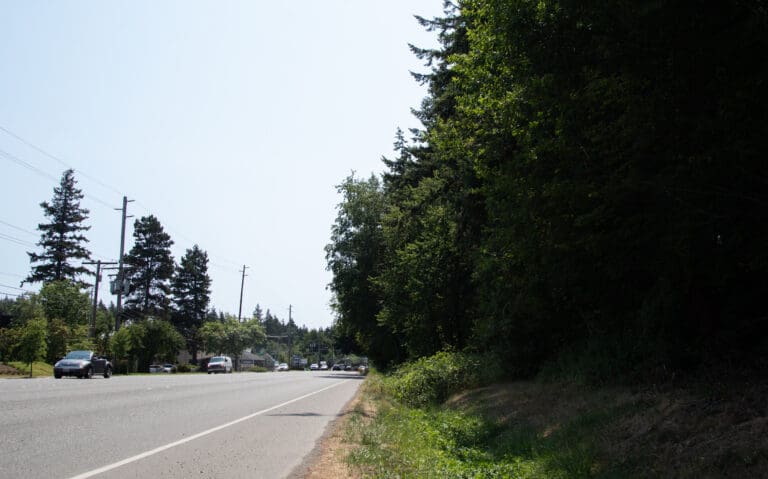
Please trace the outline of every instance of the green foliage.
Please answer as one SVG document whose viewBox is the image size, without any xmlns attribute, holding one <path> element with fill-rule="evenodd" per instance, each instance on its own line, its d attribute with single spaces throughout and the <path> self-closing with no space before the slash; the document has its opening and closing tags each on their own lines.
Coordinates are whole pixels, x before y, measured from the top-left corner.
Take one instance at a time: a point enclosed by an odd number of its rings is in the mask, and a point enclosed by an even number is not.
<svg viewBox="0 0 768 479">
<path fill-rule="evenodd" d="M 64 321 L 67 326 L 72 327 L 79 325 L 87 325 L 89 321 L 90 311 L 90 299 L 88 294 L 81 291 L 77 285 L 67 280 L 59 280 L 44 284 L 40 291 L 39 296 L 40 302 L 43 308 L 45 316 L 50 320 L 56 319 Z"/>
<path fill-rule="evenodd" d="M 348 440 L 358 446 L 351 451 L 348 461 L 365 477 L 481 478 L 549 479 L 647 477 L 648 469 L 642 469 L 640 476 L 629 476 L 622 469 L 625 457 L 607 459 L 601 452 L 601 441 L 612 424 L 636 409 L 635 405 L 616 405 L 604 400 L 590 405 L 565 409 L 576 412 L 565 417 L 557 417 L 555 411 L 541 411 L 538 406 L 527 404 L 509 404 L 503 390 L 495 390 L 469 406 L 447 405 L 417 408 L 406 405 L 387 394 L 388 386 L 376 386 L 379 379 L 375 375 L 367 380 L 362 391 L 364 401 L 372 401 L 377 414 L 371 416 L 365 411 L 354 411 L 348 430 Z M 532 382 L 527 392 L 533 394 L 538 386 Z M 527 413 L 534 410 L 543 417 L 528 417 Z M 497 410 L 499 402 L 512 410 Z"/>
<path fill-rule="evenodd" d="M 249 372 L 253 372 L 258 373 L 267 372 L 270 370 L 266 368 L 261 366 L 252 366 L 245 371 Z"/>
<path fill-rule="evenodd" d="M 255 320 L 240 322 L 235 317 L 227 316 L 224 321 L 210 321 L 205 323 L 200 330 L 199 334 L 206 351 L 212 352 L 218 354 L 225 354 L 238 358 L 243 350 L 249 347 L 255 347 L 264 343 L 266 338 L 263 328 L 259 322 Z"/>
<path fill-rule="evenodd" d="M 411 407 L 424 407 L 438 405 L 445 401 L 449 396 L 462 390 L 478 386 L 492 379 L 497 373 L 499 369 L 483 361 L 481 357 L 461 353 L 445 352 L 440 352 L 432 356 L 421 358 L 402 365 L 387 378 L 385 382 L 387 389 L 393 397 L 402 403 Z"/>
<path fill-rule="evenodd" d="M 170 288 L 169 284 L 174 272 L 174 263 L 170 248 L 173 242 L 156 217 L 150 215 L 136 220 L 134 227 L 134 244 L 129 253 L 125 256 L 126 276 L 130 284 L 130 291 L 125 302 L 126 313 L 130 319 L 136 320 L 151 317 L 162 319 L 167 319 L 170 312 Z"/>
<path fill-rule="evenodd" d="M 40 361 L 36 361 L 31 364 L 31 377 L 47 377 L 49 378 L 53 376 L 53 365 Z M 21 372 L 30 370 L 30 364 L 18 361 L 12 361 L 7 364 Z"/>
<path fill-rule="evenodd" d="M 764 285 L 768 282 L 767 222 L 761 220 L 767 203 L 765 162 L 768 140 L 764 119 L 768 98 L 763 82 L 768 72 L 768 23 L 765 9 L 753 1 L 702 5 L 669 1 L 624 3 L 517 0 L 468 0 L 446 5 L 444 18 L 418 21 L 439 36 L 440 47 L 432 51 L 411 47 L 431 70 L 415 76 L 430 89 L 416 116 L 424 123 L 409 142 L 399 130 L 396 137 L 397 158 L 385 160 L 384 188 L 349 178 L 339 191 L 345 195 L 327 252 L 340 323 L 347 337 L 352 337 L 384 367 L 447 349 L 491 352 L 501 358 L 510 375 L 530 376 L 558 356 L 579 349 L 607 364 L 597 370 L 613 378 L 648 351 L 663 353 L 654 370 L 690 369 L 718 360 L 750 367 L 763 350 L 768 323 L 763 312 Z M 371 213 L 361 223 L 353 221 L 359 212 Z M 370 196 L 349 194 L 362 190 L 376 192 Z"/>
<path fill-rule="evenodd" d="M 189 364 L 178 364 L 177 367 L 176 371 L 179 373 L 188 373 L 192 371 L 192 366 Z"/>
<path fill-rule="evenodd" d="M 188 249 L 177 266 L 171 284 L 174 306 L 172 321 L 187 342 L 187 347 L 196 361 L 200 341 L 198 331 L 205 320 L 210 300 L 211 280 L 207 273 L 208 265 L 208 255 L 195 244 L 192 249 Z"/>
<path fill-rule="evenodd" d="M 6 362 L 13 359 L 13 355 L 14 349 L 19 340 L 20 328 L 0 328 L 0 361 Z"/>
<path fill-rule="evenodd" d="M 46 323 L 44 317 L 38 317 L 28 320 L 25 325 L 21 330 L 18 341 L 15 348 L 15 356 L 25 363 L 29 365 L 30 377 L 32 377 L 32 363 L 45 358 L 47 348 L 46 341 Z"/>
<path fill-rule="evenodd" d="M 384 251 L 384 239 L 381 227 L 382 216 L 385 210 L 384 193 L 377 177 L 373 176 L 366 180 L 358 179 L 352 173 L 342 184 L 337 186 L 337 191 L 343 196 L 343 200 L 338 206 L 338 215 L 332 228 L 331 241 L 325 248 L 327 267 L 334 275 L 329 287 L 335 296 L 333 306 L 337 315 L 335 327 L 341 335 L 352 338 L 357 345 L 367 351 L 368 355 L 384 364 L 401 353 L 390 328 L 376 320 L 381 307 L 373 280 L 380 270 Z"/>
<path fill-rule="evenodd" d="M 70 264 L 74 260 L 83 260 L 90 259 L 90 252 L 82 245 L 88 241 L 82 233 L 91 227 L 81 225 L 88 217 L 89 210 L 80 207 L 80 201 L 83 197 L 81 190 L 77 189 L 73 170 L 69 169 L 63 173 L 59 186 L 54 188 L 54 195 L 52 203 L 44 202 L 40 204 L 46 217 L 50 219 L 50 223 L 37 225 L 41 232 L 41 238 L 37 245 L 44 249 L 42 253 L 28 253 L 30 261 L 33 265 L 31 273 L 22 283 L 46 282 L 69 280 L 81 288 L 88 286 L 86 282 L 80 280 L 79 276 L 91 274 L 86 267 Z"/>
</svg>

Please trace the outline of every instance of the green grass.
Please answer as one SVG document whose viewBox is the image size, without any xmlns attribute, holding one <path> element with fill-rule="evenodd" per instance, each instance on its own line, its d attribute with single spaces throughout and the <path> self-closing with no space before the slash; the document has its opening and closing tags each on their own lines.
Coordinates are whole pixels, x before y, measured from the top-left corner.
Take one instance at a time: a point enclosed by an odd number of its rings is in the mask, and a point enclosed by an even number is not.
<svg viewBox="0 0 768 479">
<path fill-rule="evenodd" d="M 590 478 L 603 479 L 625 477 L 619 469 L 604 467 L 597 443 L 604 427 L 626 412 L 626 407 L 589 408 L 564 420 L 552 418 L 557 427 L 545 428 L 522 417 L 510 418 L 497 410 L 497 405 L 488 403 L 481 406 L 474 400 L 462 405 L 447 403 L 438 406 L 414 407 L 399 401 L 391 391 L 391 377 L 383 379 L 377 374 L 369 377 L 362 394 L 376 405 L 376 415 L 372 417 L 359 411 L 353 414 L 348 431 L 348 441 L 359 446 L 348 457 L 350 464 L 361 472 L 362 477 L 379 478 L 489 478 L 553 479 Z"/>
<path fill-rule="evenodd" d="M 32 377 L 53 377 L 53 366 L 44 362 L 34 362 L 32 366 Z M 12 361 L 6 364 L 20 371 L 20 375 L 3 376 L 6 377 L 29 377 L 29 364 L 15 361 Z"/>
</svg>

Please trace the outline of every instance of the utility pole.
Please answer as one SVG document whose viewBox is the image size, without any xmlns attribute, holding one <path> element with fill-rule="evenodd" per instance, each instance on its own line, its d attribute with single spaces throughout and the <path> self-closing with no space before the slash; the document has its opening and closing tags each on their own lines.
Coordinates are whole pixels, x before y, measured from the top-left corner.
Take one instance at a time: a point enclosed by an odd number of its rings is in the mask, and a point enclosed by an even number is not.
<svg viewBox="0 0 768 479">
<path fill-rule="evenodd" d="M 241 287 L 240 296 L 239 309 L 238 318 L 238 322 L 241 322 L 242 307 L 243 293 L 244 283 L 244 279 L 246 275 L 245 272 L 248 266 L 244 265 L 243 264 L 242 274 Z"/>
<path fill-rule="evenodd" d="M 117 299 L 115 325 L 115 332 L 118 331 L 121 325 L 121 318 L 122 296 L 124 289 L 124 267 L 123 263 L 125 239 L 125 230 L 127 206 L 127 202 L 133 202 L 134 200 L 129 200 L 124 195 L 123 199 L 122 210 L 121 236 L 120 241 L 120 253 L 118 262 L 117 285 L 118 283 Z M 120 210 L 117 207 L 116 210 Z"/>
<path fill-rule="evenodd" d="M 90 329 L 90 337 L 95 339 L 95 327 L 97 310 L 98 298 L 99 284 L 101 277 L 101 268 L 102 264 L 118 264 L 114 262 L 105 262 L 103 263 L 100 259 L 96 262 L 85 262 L 82 264 L 90 264 L 88 265 L 96 264 L 97 268 L 94 289 L 92 311 Z"/>
<path fill-rule="evenodd" d="M 292 319 L 292 306 L 293 305 L 289 304 L 289 323 Z"/>
</svg>

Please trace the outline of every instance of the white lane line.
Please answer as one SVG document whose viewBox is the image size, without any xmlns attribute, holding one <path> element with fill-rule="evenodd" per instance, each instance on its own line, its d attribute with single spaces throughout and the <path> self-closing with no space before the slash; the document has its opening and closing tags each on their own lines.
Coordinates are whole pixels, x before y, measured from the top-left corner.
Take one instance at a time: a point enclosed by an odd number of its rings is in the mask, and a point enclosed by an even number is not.
<svg viewBox="0 0 768 479">
<path fill-rule="evenodd" d="M 290 400 L 263 410 L 259 411 L 232 421 L 188 437 L 178 441 L 167 444 L 151 450 L 99 468 L 74 476 L 68 479 L 86 479 L 122 466 L 137 461 L 178 446 L 234 425 L 271 411 L 320 393 L 350 381 L 351 380 L 347 379 L 313 392 Z"/>
</svg>

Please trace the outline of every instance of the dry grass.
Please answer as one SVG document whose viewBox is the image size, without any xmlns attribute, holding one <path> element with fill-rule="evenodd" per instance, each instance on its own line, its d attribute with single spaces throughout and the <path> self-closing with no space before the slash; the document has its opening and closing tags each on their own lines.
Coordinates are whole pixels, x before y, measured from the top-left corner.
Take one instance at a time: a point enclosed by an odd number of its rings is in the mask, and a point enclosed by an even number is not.
<svg viewBox="0 0 768 479">
<path fill-rule="evenodd" d="M 320 443 L 318 454 L 308 466 L 306 472 L 301 478 L 306 479 L 359 479 L 362 475 L 350 466 L 347 460 L 348 455 L 357 445 L 349 439 L 349 425 L 353 418 L 367 420 L 375 415 L 375 405 L 368 395 L 363 394 L 359 391 L 356 396 L 346 407 L 339 418 L 332 424 L 329 432 Z M 364 384 L 361 389 L 365 388 Z"/>
<path fill-rule="evenodd" d="M 727 394 L 708 395 L 684 388 L 655 391 L 651 390 L 635 391 L 619 388 L 589 389 L 568 385 L 515 382 L 477 389 L 453 397 L 448 404 L 453 407 L 484 415 L 502 423 L 524 423 L 534 428 L 541 437 L 548 437 L 573 418 L 603 411 L 613 411 L 596 442 L 600 459 L 599 469 L 620 467 L 630 477 L 720 478 L 768 478 L 768 389 L 764 383 L 731 389 Z"/>
</svg>

